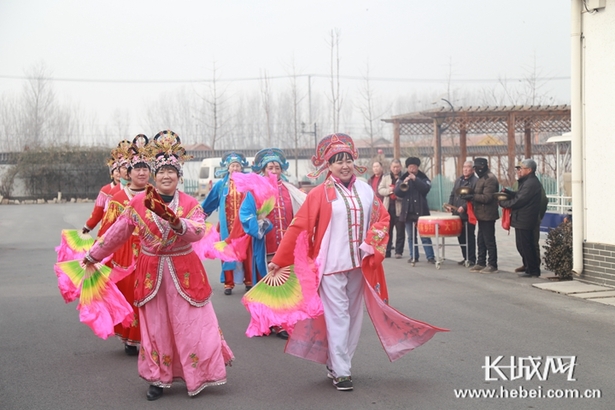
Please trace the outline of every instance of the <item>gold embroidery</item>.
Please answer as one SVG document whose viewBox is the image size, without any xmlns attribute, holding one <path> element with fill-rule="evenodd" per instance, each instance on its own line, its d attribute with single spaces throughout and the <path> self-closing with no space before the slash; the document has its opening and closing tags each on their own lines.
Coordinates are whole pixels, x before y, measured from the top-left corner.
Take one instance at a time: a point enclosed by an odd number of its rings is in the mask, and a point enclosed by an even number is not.
<svg viewBox="0 0 615 410">
<path fill-rule="evenodd" d="M 150 290 L 153 288 L 153 284 L 152 275 L 151 273 L 146 273 L 144 283 L 145 288 L 149 290 Z"/>
<path fill-rule="evenodd" d="M 191 353 L 189 357 L 191 358 L 192 362 L 191 366 L 194 368 L 196 368 L 198 365 L 199 360 L 198 356 L 194 353 Z"/>
</svg>

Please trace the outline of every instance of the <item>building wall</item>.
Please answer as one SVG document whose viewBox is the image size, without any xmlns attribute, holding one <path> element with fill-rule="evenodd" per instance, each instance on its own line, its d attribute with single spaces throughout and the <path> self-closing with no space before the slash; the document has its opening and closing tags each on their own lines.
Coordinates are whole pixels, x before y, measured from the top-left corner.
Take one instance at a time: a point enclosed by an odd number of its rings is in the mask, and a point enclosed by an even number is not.
<svg viewBox="0 0 615 410">
<path fill-rule="evenodd" d="M 615 0 L 606 0 L 606 7 L 593 14 L 584 13 L 583 18 L 584 53 L 583 64 L 583 90 L 584 178 L 585 222 L 584 273 L 581 278 L 593 282 L 615 285 L 615 221 L 613 210 L 615 202 L 615 189 L 613 189 L 613 179 L 615 172 Z"/>
</svg>

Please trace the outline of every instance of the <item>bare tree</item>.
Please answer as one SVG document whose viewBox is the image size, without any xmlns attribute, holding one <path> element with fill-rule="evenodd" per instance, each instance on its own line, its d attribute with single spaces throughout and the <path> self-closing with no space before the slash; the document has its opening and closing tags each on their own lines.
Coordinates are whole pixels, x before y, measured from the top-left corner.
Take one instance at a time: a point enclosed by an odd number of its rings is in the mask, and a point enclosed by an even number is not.
<svg viewBox="0 0 615 410">
<path fill-rule="evenodd" d="M 221 87 L 215 62 L 213 62 L 212 79 L 209 85 L 208 95 L 201 97 L 202 104 L 198 110 L 198 114 L 195 118 L 204 126 L 209 135 L 209 145 L 213 151 L 217 146 L 221 145 L 222 140 L 232 133 L 233 126 L 230 123 L 230 118 L 226 117 L 228 98 L 226 95 L 226 87 Z"/>
<path fill-rule="evenodd" d="M 21 134 L 25 136 L 27 146 L 31 148 L 41 146 L 49 132 L 51 124 L 56 108 L 56 96 L 46 66 L 43 62 L 39 62 L 26 71 L 27 80 L 24 84 L 23 89 L 23 110 L 21 114 L 20 129 Z"/>
<path fill-rule="evenodd" d="M 26 144 L 26 140 L 24 135 L 20 133 L 20 113 L 18 100 L 14 97 L 7 95 L 2 95 L 0 98 L 0 126 L 2 127 L 0 130 L 2 137 L 0 140 L 0 153 L 5 151 L 12 152 L 21 151 Z"/>
<path fill-rule="evenodd" d="M 362 98 L 362 103 L 358 106 L 363 118 L 364 130 L 367 136 L 371 150 L 370 155 L 375 156 L 375 147 L 376 137 L 382 136 L 383 127 L 384 123 L 379 120 L 389 109 L 381 110 L 376 99 L 376 92 L 372 85 L 370 77 L 370 70 L 369 63 L 367 62 L 362 84 L 359 93 Z"/>
<path fill-rule="evenodd" d="M 342 98 L 340 92 L 340 65 L 339 46 L 341 33 L 339 29 L 335 29 L 330 32 L 329 48 L 330 46 L 330 81 L 331 95 L 330 99 L 332 111 L 333 132 L 338 132 L 340 124 L 340 115 L 342 104 Z"/>
<path fill-rule="evenodd" d="M 294 56 L 293 57 L 288 71 L 290 75 L 290 106 L 292 111 L 291 114 L 291 123 L 292 141 L 294 150 L 295 162 L 295 176 L 299 177 L 298 165 L 299 149 L 302 144 L 301 142 L 303 135 L 299 128 L 301 113 L 300 109 L 302 100 L 305 98 L 305 95 L 301 96 L 298 84 L 298 75 L 295 63 Z"/>
<path fill-rule="evenodd" d="M 272 112 L 271 108 L 272 104 L 271 87 L 270 80 L 265 69 L 261 71 L 260 80 L 261 104 L 264 111 L 265 116 L 266 132 L 266 146 L 271 148 L 272 140 L 272 129 L 271 122 Z"/>
</svg>

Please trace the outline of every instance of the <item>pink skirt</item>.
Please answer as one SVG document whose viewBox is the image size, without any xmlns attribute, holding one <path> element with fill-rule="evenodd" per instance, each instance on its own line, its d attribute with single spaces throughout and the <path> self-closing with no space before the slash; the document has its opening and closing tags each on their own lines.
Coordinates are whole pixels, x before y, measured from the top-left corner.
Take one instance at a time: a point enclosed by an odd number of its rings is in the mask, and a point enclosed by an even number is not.
<svg viewBox="0 0 615 410">
<path fill-rule="evenodd" d="M 179 295 L 166 265 L 159 289 L 155 297 L 140 308 L 141 344 L 138 363 L 139 375 L 152 385 L 169 388 L 174 380 L 184 380 L 189 396 L 195 396 L 207 386 L 226 384 L 226 367 L 234 359 L 233 354 L 225 341 L 211 302 L 202 307 L 194 307 Z"/>
</svg>

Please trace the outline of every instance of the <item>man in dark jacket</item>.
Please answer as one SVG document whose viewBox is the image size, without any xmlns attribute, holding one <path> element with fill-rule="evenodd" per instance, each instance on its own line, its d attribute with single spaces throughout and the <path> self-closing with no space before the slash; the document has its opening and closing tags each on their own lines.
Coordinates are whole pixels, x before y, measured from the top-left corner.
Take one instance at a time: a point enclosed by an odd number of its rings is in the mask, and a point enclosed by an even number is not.
<svg viewBox="0 0 615 410">
<path fill-rule="evenodd" d="M 539 260 L 535 250 L 534 232 L 540 211 L 542 185 L 535 174 L 536 168 L 536 162 L 531 159 L 526 159 L 521 162 L 518 181 L 519 191 L 504 190 L 511 196 L 510 200 L 500 201 L 500 206 L 511 209 L 511 226 L 515 228 L 516 243 L 517 249 L 523 260 L 526 267 L 526 272 L 518 275 L 522 277 L 538 277 L 541 273 Z"/>
<path fill-rule="evenodd" d="M 419 216 L 431 215 L 429 209 L 426 197 L 431 188 L 431 182 L 427 176 L 423 172 L 419 170 L 420 163 L 420 159 L 416 157 L 408 157 L 405 162 L 407 170 L 398 180 L 394 192 L 398 199 L 402 199 L 402 206 L 399 217 L 399 221 L 405 221 L 406 225 L 406 233 L 410 255 L 409 263 L 417 262 L 419 258 L 418 245 L 415 240 L 417 238 L 416 227 Z M 421 241 L 423 245 L 427 259 L 429 263 L 436 263 L 432 242 L 429 237 L 421 237 Z"/>
<path fill-rule="evenodd" d="M 476 248 L 475 225 L 468 222 L 467 203 L 458 193 L 459 188 L 466 187 L 470 188 L 473 193 L 477 179 L 474 170 L 472 161 L 466 161 L 463 165 L 462 172 L 462 176 L 456 180 L 450 195 L 448 204 L 451 205 L 449 210 L 454 215 L 458 215 L 462 221 L 462 231 L 458 237 L 458 241 L 461 246 L 461 249 L 464 259 L 458 263 L 462 265 L 467 262 L 470 266 L 474 266 L 476 262 Z"/>
<path fill-rule="evenodd" d="M 538 260 L 539 264 L 541 263 L 541 254 L 539 241 L 540 239 L 540 226 L 543 218 L 546 213 L 548 206 L 549 201 L 543 186 L 541 193 L 541 200 L 538 219 L 536 225 L 534 229 L 534 242 Z M 520 164 L 515 167 L 517 175 L 517 180 L 513 186 L 513 191 L 518 191 L 519 187 L 518 179 L 520 178 L 521 164 Z M 527 268 L 523 260 L 523 265 L 515 269 L 515 272 L 526 272 Z"/>
<path fill-rule="evenodd" d="M 488 162 L 486 158 L 476 158 L 474 161 L 474 171 L 478 177 L 473 194 L 461 196 L 461 198 L 467 201 L 472 201 L 474 212 L 477 220 L 478 226 L 477 242 L 478 252 L 476 264 L 469 271 L 485 273 L 498 273 L 498 267 L 497 246 L 495 236 L 495 222 L 499 217 L 498 203 L 492 195 L 499 191 L 499 183 L 495 175 L 489 172 Z"/>
</svg>

